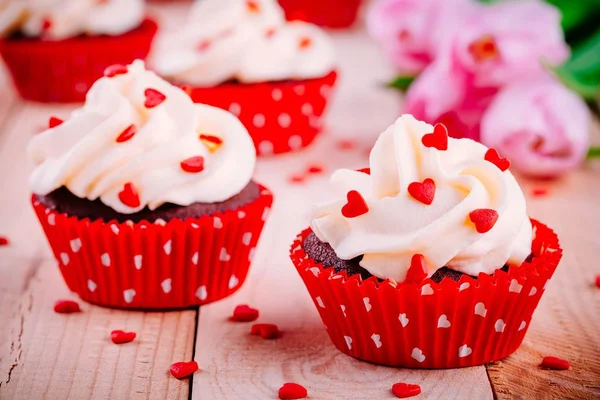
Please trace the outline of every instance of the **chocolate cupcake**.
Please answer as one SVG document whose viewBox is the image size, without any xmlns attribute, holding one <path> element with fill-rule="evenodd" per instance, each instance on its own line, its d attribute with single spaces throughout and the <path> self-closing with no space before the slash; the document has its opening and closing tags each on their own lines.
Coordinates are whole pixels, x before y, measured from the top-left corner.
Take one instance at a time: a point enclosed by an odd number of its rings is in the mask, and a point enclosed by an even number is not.
<svg viewBox="0 0 600 400">
<path fill-rule="evenodd" d="M 64 122 L 51 117 L 51 128 L 33 138 L 28 152 L 36 165 L 30 180 L 33 204 L 69 288 L 86 301 L 105 306 L 146 309 L 180 308 L 210 302 L 229 295 L 239 288 L 245 279 L 255 247 L 272 201 L 272 196 L 267 189 L 251 180 L 256 158 L 252 142 L 242 124 L 231 114 L 213 107 L 193 103 L 185 92 L 145 70 L 143 62 L 137 61 L 131 65 L 111 67 L 105 77 L 96 82 L 88 94 L 86 103 Z"/>
<path fill-rule="evenodd" d="M 338 170 L 331 178 L 339 193 L 335 200 L 316 207 L 311 227 L 300 234 L 292 246 L 291 258 L 306 285 L 330 337 L 338 349 L 351 356 L 378 364 L 422 368 L 447 368 L 482 364 L 505 357 L 515 351 L 522 341 L 530 320 L 548 281 L 563 255 L 556 236 L 549 228 L 527 217 L 524 195 L 508 168 L 510 163 L 495 151 L 469 139 L 450 139 L 444 125 L 430 126 L 405 114 L 379 137 L 370 155 L 370 168 L 358 171 Z"/>
<path fill-rule="evenodd" d="M 228 110 L 240 118 L 252 137 L 259 155 L 267 155 L 292 151 L 309 145 L 322 128 L 322 119 L 336 77 L 333 45 L 326 33 L 315 25 L 298 21 L 286 21 L 283 10 L 275 0 L 203 0 L 196 3 L 190 11 L 189 20 L 180 31 L 164 36 L 154 53 L 153 66 L 159 74 L 176 83 L 186 87 L 194 101 L 212 105 Z"/>
</svg>

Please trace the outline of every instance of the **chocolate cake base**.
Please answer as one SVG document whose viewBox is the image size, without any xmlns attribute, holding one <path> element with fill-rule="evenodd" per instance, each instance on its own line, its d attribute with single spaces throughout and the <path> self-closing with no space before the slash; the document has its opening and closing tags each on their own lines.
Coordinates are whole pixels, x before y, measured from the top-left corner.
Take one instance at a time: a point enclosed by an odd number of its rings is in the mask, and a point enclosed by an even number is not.
<svg viewBox="0 0 600 400">
<path fill-rule="evenodd" d="M 303 249 L 308 256 L 324 266 L 334 268 L 335 272 L 346 271 L 348 276 L 359 274 L 364 280 L 374 276 L 365 269 L 360 266 L 361 256 L 348 260 L 343 260 L 338 257 L 333 249 L 328 243 L 322 243 L 312 231 L 305 239 L 302 245 Z M 434 282 L 438 283 L 447 278 L 452 280 L 458 282 L 464 274 L 458 271 L 446 267 L 442 267 L 435 272 L 431 277 Z M 500 270 L 507 271 L 509 267 L 505 266 Z M 476 275 L 470 277 L 477 279 Z"/>
<path fill-rule="evenodd" d="M 153 222 L 160 219 L 164 220 L 194 218 L 237 209 L 257 199 L 260 195 L 260 190 L 257 184 L 251 181 L 240 193 L 223 202 L 211 203 L 195 203 L 188 206 L 183 206 L 167 203 L 154 210 L 145 208 L 136 213 L 130 214 L 121 214 L 103 203 L 99 199 L 92 201 L 77 197 L 64 187 L 58 189 L 45 196 L 36 196 L 37 200 L 49 209 L 82 219 L 87 218 L 93 221 L 99 219 L 107 222 L 114 220 L 121 222 L 131 221 L 135 223 L 145 220 L 149 222 Z"/>
</svg>

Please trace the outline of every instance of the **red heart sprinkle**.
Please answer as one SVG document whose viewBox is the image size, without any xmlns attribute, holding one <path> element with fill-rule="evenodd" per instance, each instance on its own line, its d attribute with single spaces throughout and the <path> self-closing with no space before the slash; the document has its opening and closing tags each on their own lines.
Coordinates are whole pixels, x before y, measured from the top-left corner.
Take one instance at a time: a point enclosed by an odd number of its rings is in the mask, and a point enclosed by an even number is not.
<svg viewBox="0 0 600 400">
<path fill-rule="evenodd" d="M 52 25 L 52 20 L 49 18 L 44 18 L 42 21 L 42 28 L 41 26 L 42 32 L 46 32 L 51 29 Z"/>
<path fill-rule="evenodd" d="M 369 209 L 364 199 L 360 193 L 356 190 L 352 190 L 347 193 L 347 203 L 343 207 L 341 211 L 342 215 L 347 218 L 354 218 L 362 215 L 368 213 Z"/>
<path fill-rule="evenodd" d="M 198 173 L 204 171 L 204 157 L 200 156 L 195 156 L 187 159 L 181 162 L 180 165 L 182 170 L 189 173 Z"/>
<path fill-rule="evenodd" d="M 137 132 L 137 130 L 136 126 L 132 124 L 123 130 L 116 139 L 117 144 L 118 143 L 122 143 L 127 141 L 131 139 Z"/>
<path fill-rule="evenodd" d="M 568 361 L 555 357 L 551 356 L 547 356 L 545 357 L 544 357 L 540 366 L 543 368 L 557 370 L 567 370 L 571 367 Z"/>
<path fill-rule="evenodd" d="M 436 188 L 435 182 L 432 179 L 428 178 L 421 182 L 414 182 L 408 185 L 408 191 L 411 196 L 418 201 L 427 205 L 431 205 L 434 199 Z"/>
<path fill-rule="evenodd" d="M 405 283 L 419 283 L 427 278 L 427 265 L 424 256 L 421 254 L 414 254 L 411 260 L 411 264 L 407 272 Z"/>
<path fill-rule="evenodd" d="M 279 399 L 284 400 L 289 400 L 302 399 L 307 397 L 308 395 L 307 389 L 300 385 L 296 383 L 286 383 L 278 390 L 278 395 Z"/>
<path fill-rule="evenodd" d="M 312 39 L 309 37 L 301 37 L 298 44 L 300 49 L 303 50 L 304 50 L 311 46 L 312 42 Z"/>
<path fill-rule="evenodd" d="M 217 145 L 221 145 L 223 142 L 223 140 L 217 136 L 205 134 L 201 134 L 200 136 L 200 140 L 205 141 L 207 141 L 213 143 Z"/>
<path fill-rule="evenodd" d="M 295 175 L 292 175 L 288 178 L 289 182 L 296 184 L 302 183 L 305 181 L 306 177 L 303 175 L 297 174 L 293 174 Z"/>
<path fill-rule="evenodd" d="M 497 150 L 490 148 L 486 153 L 484 158 L 485 160 L 490 162 L 497 166 L 501 171 L 506 171 L 510 166 L 510 161 L 506 158 L 500 157 L 500 156 Z"/>
<path fill-rule="evenodd" d="M 407 398 L 415 396 L 421 393 L 421 387 L 415 384 L 399 383 L 395 383 L 392 387 L 392 393 L 398 398 Z"/>
<path fill-rule="evenodd" d="M 128 69 L 127 66 L 120 64 L 113 64 L 115 65 L 108 66 L 104 71 L 104 76 L 110 78 L 114 77 L 114 76 L 128 73 Z"/>
<path fill-rule="evenodd" d="M 443 151 L 447 150 L 448 146 L 448 132 L 446 126 L 443 124 L 439 123 L 434 126 L 433 133 L 426 134 L 422 138 L 422 144 L 426 147 L 432 147 Z"/>
<path fill-rule="evenodd" d="M 324 170 L 324 166 L 319 164 L 311 164 L 310 166 L 309 164 L 307 171 L 312 174 L 319 174 L 323 172 Z"/>
<path fill-rule="evenodd" d="M 371 173 L 371 172 L 370 168 L 363 168 L 356 171 L 363 173 L 364 173 L 368 175 L 372 174 Z"/>
<path fill-rule="evenodd" d="M 74 313 L 82 311 L 81 310 L 78 303 L 74 301 L 70 300 L 57 300 L 54 305 L 54 310 L 56 313 L 67 314 Z"/>
<path fill-rule="evenodd" d="M 234 308 L 233 314 L 230 318 L 231 321 L 240 322 L 248 322 L 255 321 L 259 316 L 259 310 L 250 307 L 250 306 L 243 304 L 245 305 L 239 305 Z"/>
<path fill-rule="evenodd" d="M 170 371 L 173 377 L 180 379 L 185 378 L 191 375 L 196 372 L 199 368 L 197 362 L 193 361 L 187 362 L 178 362 L 171 364 Z"/>
<path fill-rule="evenodd" d="M 260 8 L 257 2 L 253 0 L 247 0 L 246 5 L 247 3 L 247 8 L 250 12 L 255 13 L 256 13 L 260 12 Z"/>
<path fill-rule="evenodd" d="M 1 236 L 0 237 L 0 246 L 5 246 L 9 244 L 11 242 L 9 242 L 8 238 Z"/>
<path fill-rule="evenodd" d="M 476 229 L 478 233 L 485 233 L 491 230 L 494 226 L 498 219 L 499 215 L 495 210 L 491 209 L 479 209 L 472 211 L 469 215 L 470 220 L 475 224 Z"/>
<path fill-rule="evenodd" d="M 206 39 L 206 40 L 201 41 L 196 47 L 197 50 L 202 52 L 208 50 L 211 46 L 212 42 L 210 40 Z"/>
<path fill-rule="evenodd" d="M 122 344 L 132 342 L 136 337 L 136 333 L 134 332 L 126 332 L 122 330 L 113 330 L 111 333 L 111 339 L 113 343 L 118 344 Z"/>
<path fill-rule="evenodd" d="M 535 197 L 542 197 L 548 194 L 548 189 L 544 188 L 534 188 L 532 192 L 532 195 Z"/>
<path fill-rule="evenodd" d="M 269 38 L 270 38 L 276 33 L 277 29 L 273 27 L 272 27 L 268 29 L 267 29 L 265 33 L 266 37 Z"/>
<path fill-rule="evenodd" d="M 58 126 L 62 124 L 64 122 L 63 120 L 53 116 L 50 116 L 48 124 L 49 128 L 53 128 Z"/>
<path fill-rule="evenodd" d="M 131 208 L 136 208 L 140 206 L 140 201 L 139 196 L 135 188 L 132 183 L 126 183 L 122 191 L 118 195 L 120 201 L 125 205 Z"/>
<path fill-rule="evenodd" d="M 598 275 L 596 276 L 596 280 L 595 282 L 597 287 L 600 288 L 600 275 Z"/>
<path fill-rule="evenodd" d="M 159 105 L 165 101 L 166 100 L 166 96 L 157 90 L 152 88 L 147 88 L 144 92 L 145 97 L 145 101 L 144 106 L 147 108 L 153 108 Z"/>
<path fill-rule="evenodd" d="M 352 140 L 339 140 L 336 145 L 341 150 L 352 150 L 356 148 L 357 146 L 356 142 Z"/>
<path fill-rule="evenodd" d="M 280 337 L 281 333 L 279 330 L 277 325 L 273 324 L 254 324 L 251 329 L 251 334 L 260 336 L 264 339 L 276 339 Z"/>
</svg>

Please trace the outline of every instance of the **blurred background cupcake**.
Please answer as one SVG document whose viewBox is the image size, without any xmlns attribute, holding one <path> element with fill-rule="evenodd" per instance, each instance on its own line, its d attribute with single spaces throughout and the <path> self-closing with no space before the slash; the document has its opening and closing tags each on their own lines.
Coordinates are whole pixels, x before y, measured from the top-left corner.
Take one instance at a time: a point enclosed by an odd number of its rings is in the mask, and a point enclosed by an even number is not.
<svg viewBox="0 0 600 400">
<path fill-rule="evenodd" d="M 10 72 L 17 90 L 24 99 L 42 102 L 81 102 L 94 81 L 100 77 L 107 66 L 117 63 L 127 64 L 136 59 L 144 59 L 148 54 L 158 25 L 146 16 L 144 0 L 113 0 L 109 1 L 87 0 L 0 0 L 0 53 Z"/>
<path fill-rule="evenodd" d="M 160 75 L 186 88 L 194 101 L 212 105 L 228 110 L 240 118 L 249 131 L 260 155 L 281 153 L 307 146 L 322 128 L 322 117 L 332 88 L 336 80 L 335 64 L 332 44 L 326 34 L 316 26 L 299 21 L 286 22 L 282 8 L 273 0 L 204 0 L 193 5 L 186 25 L 179 31 L 165 36 L 158 47 L 152 65 Z"/>
</svg>

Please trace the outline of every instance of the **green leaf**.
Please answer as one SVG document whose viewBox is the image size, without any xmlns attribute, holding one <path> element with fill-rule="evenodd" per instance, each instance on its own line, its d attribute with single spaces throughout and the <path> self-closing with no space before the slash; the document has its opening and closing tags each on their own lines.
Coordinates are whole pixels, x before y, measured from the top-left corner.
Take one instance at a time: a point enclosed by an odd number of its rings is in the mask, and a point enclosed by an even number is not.
<svg viewBox="0 0 600 400">
<path fill-rule="evenodd" d="M 600 98 L 600 29 L 595 34 L 578 47 L 573 50 L 571 59 L 562 65 L 553 69 L 560 80 L 567 86 L 587 99 Z"/>
<path fill-rule="evenodd" d="M 590 147 L 587 154 L 587 159 L 591 159 L 600 157 L 600 147 Z"/>
<path fill-rule="evenodd" d="M 387 86 L 393 88 L 397 89 L 401 91 L 406 91 L 412 83 L 416 78 L 412 76 L 398 76 L 392 81 L 387 84 Z"/>
</svg>

